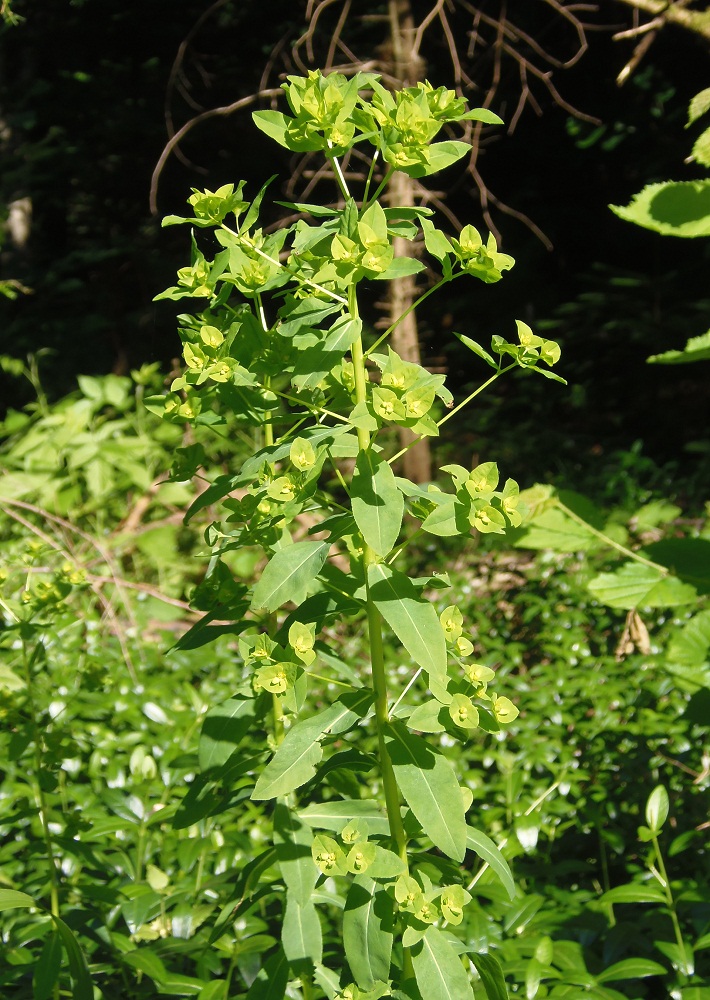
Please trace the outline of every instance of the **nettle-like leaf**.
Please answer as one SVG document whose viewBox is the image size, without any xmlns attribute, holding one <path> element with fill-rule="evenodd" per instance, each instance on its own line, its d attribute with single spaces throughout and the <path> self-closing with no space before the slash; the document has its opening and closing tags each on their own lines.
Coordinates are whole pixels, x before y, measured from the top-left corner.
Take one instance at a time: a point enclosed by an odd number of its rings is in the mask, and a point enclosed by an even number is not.
<svg viewBox="0 0 710 1000">
<path fill-rule="evenodd" d="M 614 213 L 624 220 L 665 235 L 694 238 L 710 235 L 710 179 L 675 182 L 661 182 L 648 185 L 626 206 L 609 206 Z"/>
</svg>

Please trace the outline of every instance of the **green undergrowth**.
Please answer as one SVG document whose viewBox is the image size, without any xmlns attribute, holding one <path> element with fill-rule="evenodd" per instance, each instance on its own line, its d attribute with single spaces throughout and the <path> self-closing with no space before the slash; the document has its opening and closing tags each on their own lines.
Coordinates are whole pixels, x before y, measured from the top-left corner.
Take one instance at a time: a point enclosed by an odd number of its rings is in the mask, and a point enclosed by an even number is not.
<svg viewBox="0 0 710 1000">
<path fill-rule="evenodd" d="M 168 485 L 165 497 L 121 462 L 104 481 L 106 492 L 92 495 L 85 464 L 71 461 L 78 439 L 67 440 L 63 462 L 37 459 L 34 426 L 117 384 L 100 381 L 9 435 L 2 456 L 10 477 L 0 516 L 0 574 L 5 626 L 0 635 L 1 732 L 0 889 L 2 931 L 0 993 L 11 1000 L 41 1000 L 58 994 L 109 1000 L 193 996 L 206 1000 L 269 996 L 258 977 L 281 935 L 280 903 L 263 888 L 279 878 L 271 842 L 272 804 L 252 800 L 243 756 L 267 758 L 268 734 L 256 731 L 238 753 L 239 719 L 226 726 L 223 706 L 245 686 L 246 670 L 238 637 L 226 633 L 209 646 L 176 649 L 175 642 L 194 620 L 183 601 L 199 581 L 200 525 L 186 532 L 180 520 L 196 484 Z M 604 573 L 616 572 L 618 551 L 583 540 L 570 554 L 527 547 L 523 534 L 516 542 L 411 544 L 406 570 L 420 577 L 445 553 L 450 574 L 428 593 L 439 612 L 450 603 L 442 583 L 452 583 L 479 663 L 494 670 L 522 711 L 508 727 L 505 741 L 479 731 L 468 750 L 433 723 L 430 738 L 454 758 L 471 796 L 478 826 L 501 850 L 515 877 L 514 898 L 507 894 L 507 872 L 482 843 L 465 861 L 471 895 L 458 936 L 470 949 L 499 958 L 510 994 L 528 997 L 677 998 L 699 1000 L 710 996 L 710 908 L 708 842 L 710 624 L 702 580 L 693 599 L 673 606 L 611 606 L 589 587 Z M 365 814 L 378 790 L 367 761 L 377 753 L 376 738 L 364 732 L 359 747 L 359 781 L 336 762 L 299 792 L 299 809 L 324 836 L 335 836 L 326 805 L 352 799 Z M 684 521 L 680 510 L 655 499 L 633 514 L 605 512 L 602 528 L 636 554 L 683 537 L 708 538 L 705 520 Z M 326 963 L 340 948 L 342 914 L 337 875 L 319 885 Z M 113 423 L 113 441 L 139 437 L 135 405 L 124 396 L 89 409 L 99 429 Z M 355 669 L 364 656 L 361 620 L 340 631 L 342 663 Z M 412 679 L 410 666 L 399 665 L 395 640 L 385 631 L 389 687 L 400 692 Z M 668 791 L 669 808 L 654 835 L 646 800 L 656 785 Z M 125 517 L 147 496 L 136 539 L 158 532 L 151 544 L 125 541 Z M 314 708 L 332 703 L 340 686 L 314 679 Z M 235 558 L 231 569 L 249 583 L 257 558 L 247 552 Z M 158 439 L 148 426 L 146 455 L 185 443 Z M 449 861 L 436 853 L 425 862 L 433 877 L 445 875 Z M 313 998 L 336 995 L 325 975 L 313 985 Z M 426 704 L 425 686 L 413 683 L 409 708 Z M 21 626 L 12 618 L 24 605 L 33 611 L 31 624 Z M 80 950 L 64 966 L 65 931 Z M 61 921 L 51 919 L 53 895 L 61 903 Z"/>
</svg>

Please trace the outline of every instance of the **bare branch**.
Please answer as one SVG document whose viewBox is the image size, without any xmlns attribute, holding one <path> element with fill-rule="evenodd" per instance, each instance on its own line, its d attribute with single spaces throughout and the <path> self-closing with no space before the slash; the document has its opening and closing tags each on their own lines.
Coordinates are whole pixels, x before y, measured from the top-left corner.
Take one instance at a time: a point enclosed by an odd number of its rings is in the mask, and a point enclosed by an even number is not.
<svg viewBox="0 0 710 1000">
<path fill-rule="evenodd" d="M 281 94 L 280 89 L 259 92 L 240 99 L 226 106 L 210 109 L 191 119 L 176 132 L 167 143 L 160 156 L 152 174 L 150 190 L 150 210 L 153 215 L 157 214 L 157 195 L 159 180 L 164 166 L 173 150 L 184 137 L 197 125 L 214 117 L 225 116 L 252 104 L 261 98 Z"/>
</svg>

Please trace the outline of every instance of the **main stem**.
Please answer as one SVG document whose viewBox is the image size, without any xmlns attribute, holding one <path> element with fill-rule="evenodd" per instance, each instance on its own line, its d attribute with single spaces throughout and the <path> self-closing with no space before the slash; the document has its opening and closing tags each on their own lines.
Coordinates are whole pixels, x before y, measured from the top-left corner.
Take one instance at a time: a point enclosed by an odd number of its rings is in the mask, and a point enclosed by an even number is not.
<svg viewBox="0 0 710 1000">
<path fill-rule="evenodd" d="M 51 831 L 49 825 L 49 811 L 40 777 L 43 767 L 41 739 L 41 733 L 35 705 L 31 663 L 26 640 L 23 635 L 22 640 L 22 655 L 27 691 L 27 706 L 29 711 L 34 747 L 34 772 L 30 777 L 33 791 L 42 829 L 49 870 L 50 910 L 53 917 L 58 918 L 60 914 L 57 867 Z M 60 994 L 58 981 L 52 989 L 52 1000 L 59 1000 Z"/>
<path fill-rule="evenodd" d="M 391 836 L 396 852 L 408 868 L 407 840 L 402 821 L 400 807 L 400 796 L 392 764 L 384 737 L 385 727 L 389 720 L 387 682 L 385 669 L 382 627 L 382 618 L 373 600 L 367 582 L 367 614 L 375 713 L 384 796 Z M 367 375 L 361 336 L 359 334 L 351 349 L 354 372 L 356 403 L 364 403 L 367 398 Z M 371 441 L 369 431 L 357 427 L 358 446 L 361 452 L 369 449 Z M 354 320 L 359 316 L 355 286 L 351 285 L 348 294 L 350 314 Z M 364 544 L 364 560 L 365 570 L 378 561 L 377 555 L 368 544 Z M 413 975 L 413 968 L 409 949 L 403 948 L 404 976 L 409 977 Z"/>
</svg>

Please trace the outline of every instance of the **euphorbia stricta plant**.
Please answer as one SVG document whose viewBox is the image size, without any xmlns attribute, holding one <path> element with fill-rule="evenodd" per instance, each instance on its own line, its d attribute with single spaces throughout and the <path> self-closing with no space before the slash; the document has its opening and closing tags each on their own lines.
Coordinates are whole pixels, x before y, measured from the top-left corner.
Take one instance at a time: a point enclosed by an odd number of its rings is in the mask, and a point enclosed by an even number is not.
<svg viewBox="0 0 710 1000">
<path fill-rule="evenodd" d="M 494 370 L 485 383 L 456 405 L 441 375 L 404 361 L 386 344 L 396 323 L 365 350 L 358 298 L 359 286 L 425 270 L 424 262 L 393 256 L 393 238 L 422 239 L 439 277 L 418 301 L 455 280 L 498 281 L 515 262 L 469 224 L 454 238 L 435 227 L 430 208 L 385 206 L 379 199 L 396 169 L 421 178 L 445 169 L 467 154 L 468 144 L 438 137 L 463 119 L 500 123 L 488 109 L 469 110 L 454 92 L 425 83 L 390 94 L 371 73 L 352 77 L 314 72 L 283 85 L 291 112 L 259 111 L 253 118 L 260 129 L 288 150 L 323 154 L 339 188 L 339 206 L 289 204 L 299 221 L 267 234 L 257 224 L 268 182 L 249 204 L 242 183 L 191 195 L 194 219 L 167 218 L 165 223 L 187 222 L 211 238 L 193 235 L 192 263 L 162 297 L 202 301 L 204 311 L 180 317 L 185 369 L 161 405 L 168 420 L 253 429 L 254 452 L 236 470 L 215 480 L 195 501 L 190 513 L 221 501 L 226 515 L 206 532 L 213 556 L 194 603 L 208 614 L 182 642 L 194 646 L 225 630 L 238 634 L 240 672 L 232 698 L 207 713 L 200 743 L 201 789 L 228 786 L 227 806 L 252 810 L 260 802 L 271 823 L 271 846 L 256 854 L 235 877 L 234 903 L 217 923 L 215 939 L 233 917 L 255 906 L 282 940 L 266 939 L 263 968 L 240 996 L 279 998 L 284 996 L 445 1000 L 471 998 L 478 977 L 490 998 L 506 995 L 496 958 L 471 953 L 463 935 L 475 854 L 513 891 L 510 870 L 492 842 L 466 822 L 472 796 L 442 749 L 453 740 L 473 745 L 515 718 L 519 710 L 495 689 L 494 670 L 472 660 L 474 648 L 455 602 L 438 614 L 431 593 L 448 586 L 444 565 L 422 580 L 402 571 L 402 555 L 414 533 L 448 536 L 505 531 L 524 517 L 514 480 L 501 481 L 496 463 L 443 466 L 439 485 L 420 486 L 396 475 L 388 448 L 396 425 L 432 437 L 487 385 L 516 366 L 550 377 L 560 349 L 519 321 L 515 343 L 494 335 L 489 352 L 464 335 L 460 340 Z M 231 549 L 261 546 L 267 558 L 252 588 L 234 580 L 225 562 Z M 350 191 L 340 163 L 354 145 L 371 151 L 371 167 L 362 191 Z M 349 621 L 367 633 L 367 655 L 345 662 L 339 643 Z M 201 458 L 195 445 L 182 449 L 174 475 L 193 475 Z M 211 811 L 196 794 L 182 810 L 184 824 Z M 221 248 L 210 261 L 202 251 L 216 242 Z"/>
</svg>

